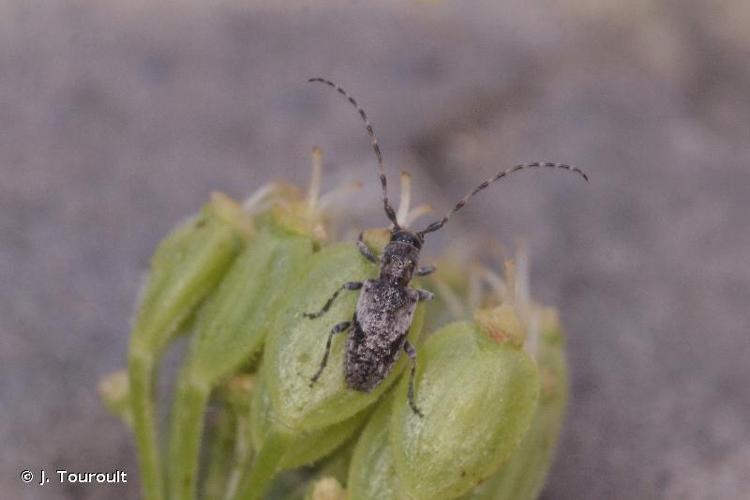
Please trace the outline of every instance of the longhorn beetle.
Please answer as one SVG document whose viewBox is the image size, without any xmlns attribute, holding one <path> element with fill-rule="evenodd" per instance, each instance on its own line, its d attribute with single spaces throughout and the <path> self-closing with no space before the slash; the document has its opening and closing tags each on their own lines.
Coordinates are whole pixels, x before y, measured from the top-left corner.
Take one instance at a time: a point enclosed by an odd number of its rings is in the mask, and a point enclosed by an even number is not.
<svg viewBox="0 0 750 500">
<path fill-rule="evenodd" d="M 401 226 L 387 196 L 387 183 L 382 155 L 376 136 L 365 112 L 345 90 L 331 81 L 321 78 L 310 78 L 307 82 L 318 82 L 328 85 L 346 98 L 359 114 L 369 135 L 378 163 L 384 210 L 392 226 L 390 240 L 379 259 L 365 244 L 361 232 L 357 242 L 357 247 L 364 257 L 380 266 L 380 277 L 359 282 L 347 282 L 340 286 L 317 313 L 304 313 L 304 317 L 312 319 L 320 317 L 327 312 L 342 290 L 360 290 L 353 319 L 336 324 L 329 333 L 323 357 L 317 372 L 311 378 L 310 387 L 316 382 L 327 364 L 333 336 L 339 333 L 348 332 L 345 354 L 345 379 L 349 388 L 368 393 L 381 383 L 389 373 L 403 350 L 411 360 L 411 365 L 408 389 L 408 401 L 413 413 L 422 416 L 414 401 L 414 379 L 416 364 L 416 349 L 406 338 L 418 302 L 432 299 L 433 294 L 429 291 L 408 287 L 413 276 L 425 276 L 436 270 L 434 266 L 418 267 L 418 261 L 425 235 L 441 229 L 453 214 L 463 208 L 469 199 L 496 181 L 510 174 L 528 168 L 543 167 L 573 171 L 588 181 L 587 175 L 578 168 L 559 163 L 541 162 L 523 163 L 502 171 L 483 182 L 458 202 L 443 218 L 428 225 L 418 232 Z"/>
</svg>

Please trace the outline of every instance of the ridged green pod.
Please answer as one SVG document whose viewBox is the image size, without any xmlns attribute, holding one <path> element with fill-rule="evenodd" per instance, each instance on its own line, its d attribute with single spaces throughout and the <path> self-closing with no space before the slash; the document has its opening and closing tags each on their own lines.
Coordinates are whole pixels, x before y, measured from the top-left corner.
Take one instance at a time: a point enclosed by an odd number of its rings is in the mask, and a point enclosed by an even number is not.
<svg viewBox="0 0 750 500">
<path fill-rule="evenodd" d="M 237 259 L 197 320 L 194 337 L 186 367 L 192 380 L 199 381 L 213 385 L 234 371 L 251 356 L 259 352 L 280 299 L 284 293 L 304 272 L 315 245 L 312 238 L 290 233 L 281 228 L 269 225 L 261 227 L 253 241 Z"/>
<path fill-rule="evenodd" d="M 562 425 L 568 394 L 568 379 L 565 355 L 565 342 L 555 311 L 551 309 L 538 310 L 540 317 L 540 335 L 534 356 L 537 362 L 541 377 L 541 389 L 538 407 L 532 423 L 518 450 L 514 452 L 509 461 L 496 473 L 471 494 L 466 496 L 466 500 L 535 500 L 541 492 L 552 461 Z"/>
<path fill-rule="evenodd" d="M 516 317 L 508 306 L 501 306 L 487 316 L 477 317 L 477 322 L 459 322 L 448 325 L 429 338 L 419 350 L 421 357 L 416 380 L 416 403 L 424 414 L 423 419 L 414 414 L 405 402 L 408 381 L 403 380 L 396 392 L 389 434 L 393 462 L 402 487 L 409 498 L 437 500 L 455 498 L 468 492 L 492 474 L 517 448 L 533 418 L 539 392 L 539 377 L 535 364 L 518 344 L 523 335 Z"/>
<path fill-rule="evenodd" d="M 163 498 L 164 493 L 154 407 L 153 387 L 157 363 L 166 346 L 181 330 L 182 325 L 194 312 L 197 306 L 215 287 L 254 231 L 252 220 L 242 210 L 239 204 L 222 194 L 214 194 L 211 200 L 197 216 L 169 234 L 156 250 L 133 328 L 128 357 L 128 367 L 134 432 L 136 437 L 144 496 L 147 500 Z"/>
<path fill-rule="evenodd" d="M 194 311 L 195 307 L 218 283 L 236 256 L 255 232 L 252 218 L 242 212 L 240 205 L 227 196 L 220 193 L 213 193 L 210 202 L 206 204 L 198 215 L 175 229 L 160 243 L 152 258 L 146 284 L 138 309 L 131 337 L 131 351 L 139 349 L 148 350 L 148 354 L 161 351 L 179 331 L 183 321 Z"/>
</svg>

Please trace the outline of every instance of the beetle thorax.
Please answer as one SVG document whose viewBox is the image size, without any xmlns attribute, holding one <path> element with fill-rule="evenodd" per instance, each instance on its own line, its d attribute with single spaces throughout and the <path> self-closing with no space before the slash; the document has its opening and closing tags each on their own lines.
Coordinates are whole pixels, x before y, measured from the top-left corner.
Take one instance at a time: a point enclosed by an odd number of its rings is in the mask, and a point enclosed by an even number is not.
<svg viewBox="0 0 750 500">
<path fill-rule="evenodd" d="M 418 263 L 419 253 L 419 249 L 412 244 L 402 241 L 394 241 L 392 237 L 391 241 L 384 250 L 381 266 L 380 278 L 386 280 L 395 285 L 403 287 L 407 286 L 411 280 Z"/>
</svg>

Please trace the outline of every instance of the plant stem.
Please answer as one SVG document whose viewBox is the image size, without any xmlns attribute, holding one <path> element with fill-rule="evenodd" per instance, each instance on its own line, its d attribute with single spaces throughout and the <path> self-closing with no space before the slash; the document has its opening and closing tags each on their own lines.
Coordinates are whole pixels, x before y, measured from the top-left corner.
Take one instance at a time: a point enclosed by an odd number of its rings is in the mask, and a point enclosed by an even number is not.
<svg viewBox="0 0 750 500">
<path fill-rule="evenodd" d="M 230 478 L 230 469 L 235 447 L 235 438 L 237 430 L 236 419 L 233 413 L 225 406 L 221 406 L 215 423 L 210 429 L 210 445 L 208 451 L 207 467 L 203 489 L 203 498 L 212 499 L 224 498 L 228 493 Z"/>
<path fill-rule="evenodd" d="M 163 480 L 158 446 L 154 407 L 152 395 L 154 372 L 154 356 L 135 346 L 130 351 L 128 361 L 128 368 L 130 383 L 130 391 L 133 422 L 133 429 L 136 439 L 143 496 L 144 500 L 162 500 L 164 496 L 163 487 Z"/>
<path fill-rule="evenodd" d="M 242 478 L 237 493 L 234 495 L 233 500 L 257 500 L 261 499 L 265 491 L 277 472 L 278 466 L 288 448 L 291 436 L 287 434 L 274 430 L 272 430 L 266 437 L 261 446 L 249 474 Z"/>
<path fill-rule="evenodd" d="M 197 491 L 197 478 L 201 440 L 203 432 L 205 410 L 210 392 L 208 386 L 196 383 L 185 372 L 178 383 L 173 406 L 168 468 L 169 476 L 168 486 L 171 498 L 187 500 L 195 498 Z"/>
<path fill-rule="evenodd" d="M 252 446 L 250 440 L 250 430 L 249 411 L 242 414 L 235 413 L 236 429 L 234 454 L 231 469 L 228 475 L 227 487 L 225 497 L 226 500 L 232 499 L 236 494 L 240 485 L 240 481 L 243 477 L 243 472 L 247 470 L 253 454 Z"/>
</svg>

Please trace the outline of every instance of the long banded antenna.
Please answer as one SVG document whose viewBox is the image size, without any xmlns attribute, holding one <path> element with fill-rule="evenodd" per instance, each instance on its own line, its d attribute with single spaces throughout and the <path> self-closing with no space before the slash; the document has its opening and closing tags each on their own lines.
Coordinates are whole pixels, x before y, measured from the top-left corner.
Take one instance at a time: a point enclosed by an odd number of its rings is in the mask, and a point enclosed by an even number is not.
<svg viewBox="0 0 750 500">
<path fill-rule="evenodd" d="M 340 94 L 346 98 L 349 102 L 357 111 L 364 123 L 371 140 L 372 147 L 377 158 L 379 171 L 379 175 L 382 188 L 382 194 L 384 209 L 387 216 L 394 226 L 396 230 L 400 229 L 397 219 L 395 211 L 390 204 L 387 194 L 387 183 L 382 154 L 376 136 L 365 111 L 358 105 L 357 101 L 342 88 L 336 84 L 326 79 L 317 77 L 308 79 L 308 82 L 317 82 L 325 84 L 336 90 Z"/>
<path fill-rule="evenodd" d="M 555 169 L 562 169 L 577 173 L 588 182 L 588 176 L 580 169 L 566 164 L 546 162 L 534 162 L 520 164 L 500 172 L 491 178 L 483 182 L 458 202 L 451 211 L 446 214 L 441 220 L 429 224 L 424 230 L 420 231 L 421 235 L 436 231 L 442 228 L 445 223 L 449 220 L 450 216 L 465 206 L 468 200 L 487 187 L 492 183 L 501 179 L 512 173 L 528 168 L 532 168 L 543 167 Z"/>
</svg>

